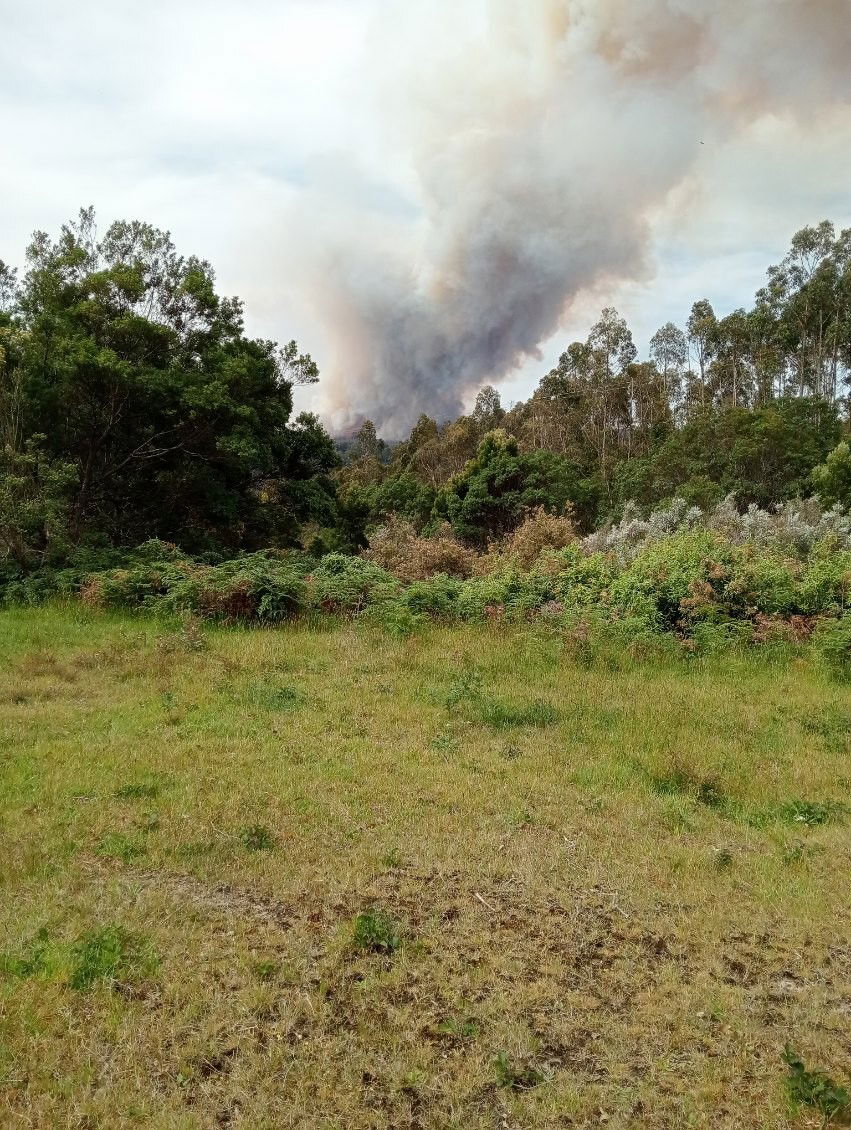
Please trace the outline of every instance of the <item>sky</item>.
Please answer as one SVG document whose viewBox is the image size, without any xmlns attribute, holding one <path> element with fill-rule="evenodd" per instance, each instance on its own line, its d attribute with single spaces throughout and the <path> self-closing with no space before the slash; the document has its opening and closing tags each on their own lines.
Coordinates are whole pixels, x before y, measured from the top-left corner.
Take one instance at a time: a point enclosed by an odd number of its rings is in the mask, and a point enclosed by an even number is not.
<svg viewBox="0 0 851 1130">
<path fill-rule="evenodd" d="M 627 317 L 642 355 L 654 330 L 669 319 L 683 326 L 693 300 L 707 296 L 720 314 L 750 303 L 769 263 L 778 262 L 796 229 L 826 218 L 851 227 L 851 97 L 841 52 L 851 24 L 851 0 L 718 0 L 719 22 L 705 22 L 697 0 L 614 0 L 547 0 L 242 0 L 240 4 L 211 0 L 0 1 L 0 260 L 22 266 L 29 235 L 38 228 L 53 233 L 82 206 L 94 205 L 102 228 L 115 218 L 139 218 L 171 232 L 180 250 L 212 261 L 221 291 L 244 299 L 249 333 L 282 341 L 295 337 L 318 361 L 324 378 L 315 390 L 299 390 L 299 407 L 317 409 L 335 429 L 370 414 L 390 433 L 401 433 L 421 409 L 441 417 L 472 401 L 481 383 L 496 383 L 506 404 L 526 397 L 571 340 L 584 337 L 603 306 L 614 305 Z M 637 17 L 626 48 L 612 38 Z M 748 50 L 759 52 L 757 87 Z M 731 110 L 730 90 L 743 94 Z"/>
</svg>

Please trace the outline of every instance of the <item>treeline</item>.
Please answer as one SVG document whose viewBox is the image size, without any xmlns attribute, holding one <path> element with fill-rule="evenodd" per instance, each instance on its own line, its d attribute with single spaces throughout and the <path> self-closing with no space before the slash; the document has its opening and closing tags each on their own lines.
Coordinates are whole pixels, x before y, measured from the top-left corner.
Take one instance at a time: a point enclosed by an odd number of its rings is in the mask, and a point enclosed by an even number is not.
<svg viewBox="0 0 851 1130">
<path fill-rule="evenodd" d="M 180 255 L 168 235 L 142 222 L 115 223 L 100 237 L 90 209 L 53 239 L 36 233 L 21 277 L 0 262 L 0 564 L 3 583 L 68 561 L 112 563 L 116 552 L 154 538 L 174 544 L 198 561 L 214 562 L 263 548 L 352 553 L 362 550 L 388 521 L 405 521 L 418 537 L 447 535 L 479 554 L 510 536 L 532 512 L 569 515 L 582 533 L 619 518 L 630 501 L 647 511 L 675 496 L 707 510 L 732 493 L 741 507 L 818 494 L 826 505 L 851 503 L 851 454 L 844 443 L 851 362 L 851 230 L 837 234 L 828 222 L 799 231 L 781 265 L 771 268 L 752 308 L 719 318 L 706 300 L 695 303 L 683 329 L 667 323 L 652 337 L 649 359 L 639 360 L 629 328 L 616 311 L 607 308 L 584 342 L 572 343 L 528 400 L 505 411 L 494 388 L 482 389 L 471 414 L 443 424 L 423 415 L 405 441 L 388 446 L 368 420 L 345 445 L 336 445 L 315 415 L 293 413 L 293 386 L 318 380 L 317 366 L 293 341 L 283 348 L 245 336 L 240 301 L 217 295 L 214 272 L 206 261 Z"/>
<path fill-rule="evenodd" d="M 571 344 L 529 399 L 504 412 L 495 388 L 482 389 L 472 414 L 442 425 L 423 415 L 407 440 L 389 452 L 368 420 L 347 453 L 340 494 L 348 536 L 364 538 L 369 529 L 395 512 L 418 524 L 448 518 L 460 536 L 481 541 L 499 534 L 529 502 L 557 509 L 569 498 L 585 530 L 617 517 L 630 500 L 649 507 L 676 496 L 707 508 L 733 492 L 741 504 L 768 505 L 814 492 L 813 472 L 839 443 L 848 417 L 848 382 L 851 365 L 851 229 L 837 234 L 829 221 L 797 232 L 782 263 L 771 268 L 751 310 L 740 309 L 720 319 L 706 299 L 694 302 L 684 328 L 667 323 L 652 336 L 649 359 L 639 360 L 629 327 L 613 308 L 605 309 L 584 342 Z M 499 428 L 501 438 L 478 447 L 491 430 Z M 837 497 L 823 477 L 820 485 L 832 503 Z"/>
</svg>

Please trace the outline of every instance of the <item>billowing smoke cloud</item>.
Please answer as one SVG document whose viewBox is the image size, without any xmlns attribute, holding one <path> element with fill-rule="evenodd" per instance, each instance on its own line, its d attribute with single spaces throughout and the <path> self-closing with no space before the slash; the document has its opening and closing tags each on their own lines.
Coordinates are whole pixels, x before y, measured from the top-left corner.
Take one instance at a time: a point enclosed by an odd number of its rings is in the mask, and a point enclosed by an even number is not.
<svg viewBox="0 0 851 1130">
<path fill-rule="evenodd" d="M 326 189 L 324 210 L 314 193 L 308 234 L 313 283 L 310 297 L 326 322 L 333 354 L 325 368 L 326 407 L 336 427 L 370 415 L 387 436 L 399 436 L 422 411 L 442 419 L 457 413 L 465 394 L 514 370 L 554 333 L 572 300 L 589 287 L 641 276 L 647 269 L 649 220 L 688 175 L 699 153 L 765 114 L 811 116 L 851 100 L 851 16 L 848 0 L 468 0 L 406 0 L 399 6 L 378 0 L 376 28 L 364 64 L 376 77 L 382 121 L 399 155 L 399 207 L 347 209 L 344 189 Z"/>
</svg>

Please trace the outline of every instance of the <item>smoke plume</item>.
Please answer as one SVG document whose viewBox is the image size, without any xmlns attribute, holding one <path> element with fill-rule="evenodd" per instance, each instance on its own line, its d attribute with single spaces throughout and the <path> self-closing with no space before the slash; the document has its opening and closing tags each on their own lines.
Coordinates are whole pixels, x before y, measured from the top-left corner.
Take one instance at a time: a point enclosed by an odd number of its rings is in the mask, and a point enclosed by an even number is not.
<svg viewBox="0 0 851 1130">
<path fill-rule="evenodd" d="M 396 190 L 373 207 L 347 208 L 339 183 L 312 197 L 308 234 L 312 302 L 325 321 L 333 350 L 324 375 L 328 412 L 337 427 L 367 415 L 390 437 L 401 435 L 422 411 L 441 419 L 457 414 L 470 391 L 517 368 L 555 331 L 574 297 L 591 287 L 638 277 L 647 270 L 649 221 L 693 168 L 701 147 L 719 143 L 764 115 L 807 117 L 851 100 L 851 14 L 848 0 L 407 0 L 398 6 L 379 0 L 362 73 L 373 75 L 381 128 L 395 155 Z"/>
</svg>

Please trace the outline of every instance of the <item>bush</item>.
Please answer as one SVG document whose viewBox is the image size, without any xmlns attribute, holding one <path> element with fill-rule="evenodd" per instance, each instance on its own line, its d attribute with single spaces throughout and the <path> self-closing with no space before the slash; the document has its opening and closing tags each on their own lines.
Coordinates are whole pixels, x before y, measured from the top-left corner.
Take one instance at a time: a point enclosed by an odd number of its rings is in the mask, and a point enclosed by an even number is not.
<svg viewBox="0 0 851 1130">
<path fill-rule="evenodd" d="M 476 577 L 464 582 L 458 592 L 456 605 L 459 617 L 466 620 L 498 620 L 504 618 L 517 619 L 536 610 L 556 597 L 553 579 L 542 574 L 524 572 L 508 566 L 483 577 Z"/>
<path fill-rule="evenodd" d="M 449 620 L 457 616 L 457 606 L 463 583 L 444 574 L 440 574 L 425 581 L 414 582 L 405 591 L 403 598 L 405 604 L 412 613 L 440 620 Z"/>
<path fill-rule="evenodd" d="M 353 943 L 355 948 L 362 951 L 393 954 L 401 946 L 401 931 L 400 924 L 388 911 L 379 908 L 368 910 L 358 915 L 354 922 L 353 933 Z"/>
<path fill-rule="evenodd" d="M 608 599 L 607 592 L 616 574 L 613 564 L 601 553 L 586 555 L 576 543 L 557 551 L 546 551 L 539 557 L 535 569 L 539 574 L 552 578 L 554 598 L 562 604 L 566 611 L 579 611 L 592 607 L 596 608 Z"/>
<path fill-rule="evenodd" d="M 396 578 L 407 583 L 425 580 L 437 574 L 466 579 L 472 574 L 477 558 L 475 551 L 464 546 L 451 534 L 448 527 L 442 526 L 430 537 L 418 536 L 413 524 L 395 517 L 376 531 L 370 539 L 369 547 L 363 554 L 364 558 L 393 574 Z"/>
<path fill-rule="evenodd" d="M 517 528 L 502 543 L 493 543 L 478 565 L 478 571 L 489 572 L 505 562 L 511 562 L 515 567 L 525 570 L 530 570 L 544 551 L 562 549 L 575 543 L 577 538 L 571 507 L 568 503 L 564 516 L 550 513 L 542 506 L 533 509 Z"/>
<path fill-rule="evenodd" d="M 820 624 L 814 636 L 814 642 L 816 650 L 831 677 L 842 683 L 851 682 L 851 613 L 837 620 L 826 620 Z"/>
<path fill-rule="evenodd" d="M 400 591 L 399 583 L 389 572 L 368 560 L 339 553 L 326 555 L 308 577 L 310 606 L 318 610 L 327 613 L 357 614 L 369 606 L 394 599 Z"/>
<path fill-rule="evenodd" d="M 305 563 L 298 558 L 278 557 L 257 553 L 212 566 L 195 566 L 173 585 L 159 605 L 166 610 L 183 613 L 189 612 L 201 617 L 231 622 L 255 620 L 272 624 L 290 618 L 306 607 Z"/>
<path fill-rule="evenodd" d="M 726 577 L 725 560 L 729 560 L 730 550 L 716 535 L 706 530 L 688 530 L 648 543 L 611 583 L 609 594 L 611 607 L 622 614 L 655 621 L 661 629 L 673 630 L 679 627 L 684 617 L 691 621 L 714 616 L 718 610 L 716 589 Z"/>
</svg>

